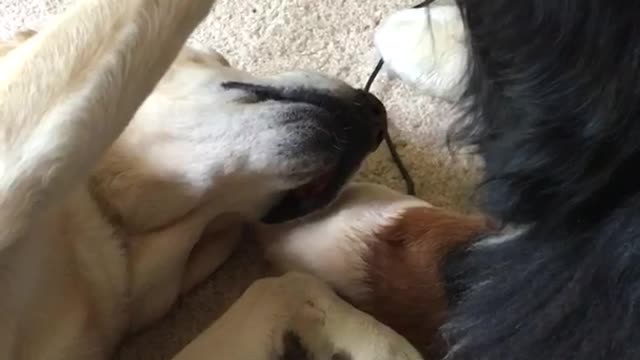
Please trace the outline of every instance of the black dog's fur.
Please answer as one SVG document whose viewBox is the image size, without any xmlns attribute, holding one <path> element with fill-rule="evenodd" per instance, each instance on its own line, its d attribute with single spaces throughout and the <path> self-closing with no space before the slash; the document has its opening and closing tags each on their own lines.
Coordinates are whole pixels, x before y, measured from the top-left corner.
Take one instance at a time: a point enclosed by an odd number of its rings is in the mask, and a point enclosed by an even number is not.
<svg viewBox="0 0 640 360">
<path fill-rule="evenodd" d="M 640 359 L 640 170 L 640 83 L 640 0 L 457 0 L 467 26 L 471 51 L 466 115 L 454 130 L 458 139 L 468 140 L 484 158 L 486 165 L 486 209 L 507 224 L 524 226 L 527 230 L 514 240 L 491 246 L 471 248 L 450 259 L 447 267 L 449 278 L 463 289 L 442 332 L 451 345 L 447 359 L 499 360 Z"/>
</svg>

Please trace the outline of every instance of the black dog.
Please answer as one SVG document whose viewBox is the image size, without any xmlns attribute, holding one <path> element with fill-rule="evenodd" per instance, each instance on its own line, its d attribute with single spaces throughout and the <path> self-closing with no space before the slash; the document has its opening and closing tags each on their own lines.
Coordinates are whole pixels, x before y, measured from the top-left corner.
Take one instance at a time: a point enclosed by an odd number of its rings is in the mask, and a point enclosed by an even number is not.
<svg viewBox="0 0 640 360">
<path fill-rule="evenodd" d="M 470 52 L 469 83 L 465 98 L 466 116 L 452 129 L 455 139 L 473 145 L 486 162 L 486 180 L 482 189 L 487 210 L 504 223 L 522 228 L 522 232 L 508 241 L 474 247 L 458 253 L 447 262 L 448 281 L 454 290 L 453 307 L 443 332 L 450 345 L 447 359 L 532 359 L 640 359 L 640 173 L 636 171 L 640 163 L 640 2 L 633 0 L 457 0 L 467 28 Z"/>
<path fill-rule="evenodd" d="M 486 178 L 479 190 L 487 212 L 506 227 L 496 237 L 494 225 L 413 202 L 409 206 L 400 195 L 365 187 L 347 189 L 329 211 L 285 228 L 272 229 L 263 242 L 269 244 L 271 256 L 289 269 L 310 270 L 327 281 L 354 304 L 402 334 L 430 359 L 461 360 L 495 360 L 640 359 L 640 248 L 640 174 L 634 168 L 640 165 L 640 26 L 640 0 L 457 0 L 458 12 L 452 4 L 405 12 L 385 25 L 377 45 L 392 70 L 396 59 L 417 54 L 415 61 L 395 62 L 408 71 L 397 71 L 402 79 L 424 81 L 422 88 L 442 86 L 433 94 L 459 94 L 448 89 L 464 71 L 464 56 L 468 53 L 464 83 L 466 94 L 461 101 L 465 114 L 452 129 L 453 141 L 474 147 L 485 160 Z M 401 41 L 425 47 L 412 54 L 412 46 L 393 46 Z M 336 258 L 355 267 L 334 266 Z M 416 40 L 426 30 L 431 30 L 430 37 Z"/>
</svg>

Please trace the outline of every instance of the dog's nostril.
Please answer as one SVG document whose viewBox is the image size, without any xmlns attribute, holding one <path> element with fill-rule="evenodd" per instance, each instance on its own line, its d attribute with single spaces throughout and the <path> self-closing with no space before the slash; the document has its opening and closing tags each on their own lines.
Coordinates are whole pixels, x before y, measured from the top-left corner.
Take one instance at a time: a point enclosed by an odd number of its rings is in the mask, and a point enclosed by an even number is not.
<svg viewBox="0 0 640 360">
<path fill-rule="evenodd" d="M 370 93 L 360 89 L 358 96 L 358 103 L 363 106 L 368 118 L 369 122 L 367 126 L 369 130 L 367 131 L 373 144 L 374 149 L 377 148 L 384 139 L 387 126 L 387 112 L 385 106 L 377 97 Z"/>
<path fill-rule="evenodd" d="M 370 93 L 366 92 L 365 94 L 366 100 L 369 106 L 369 107 L 374 115 L 384 117 L 385 117 L 386 120 L 386 109 L 384 105 L 377 97 Z"/>
</svg>

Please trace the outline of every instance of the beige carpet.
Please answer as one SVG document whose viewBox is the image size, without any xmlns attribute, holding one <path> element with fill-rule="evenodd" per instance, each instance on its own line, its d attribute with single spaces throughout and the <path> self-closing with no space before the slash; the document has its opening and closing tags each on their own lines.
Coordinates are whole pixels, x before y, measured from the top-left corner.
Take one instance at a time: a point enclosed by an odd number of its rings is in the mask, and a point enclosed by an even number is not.
<svg viewBox="0 0 640 360">
<path fill-rule="evenodd" d="M 227 56 L 234 66 L 256 73 L 266 74 L 291 69 L 308 69 L 322 71 L 345 79 L 352 84 L 362 86 L 377 60 L 372 44 L 373 30 L 382 17 L 394 10 L 413 5 L 412 0 L 219 0 L 216 9 L 194 36 L 195 41 L 220 51 Z M 392 133 L 398 144 L 399 149 L 415 179 L 419 195 L 435 204 L 464 208 L 477 171 L 473 163 L 459 156 L 452 158 L 444 147 L 445 133 L 453 113 L 447 104 L 422 96 L 383 75 L 372 89 L 388 106 Z M 246 287 L 251 281 L 263 273 L 264 267 L 259 253 L 250 243 L 235 254 L 228 263 L 194 294 L 182 300 L 177 309 L 161 323 L 125 344 L 120 359 L 165 359 L 178 350 L 204 327 L 216 318 Z M 62 9 L 66 0 L 0 0 L 0 36 L 6 36 L 17 29 L 38 23 Z M 383 183 L 402 190 L 403 184 L 389 157 L 387 149 L 383 146 L 365 165 L 360 178 Z"/>
</svg>

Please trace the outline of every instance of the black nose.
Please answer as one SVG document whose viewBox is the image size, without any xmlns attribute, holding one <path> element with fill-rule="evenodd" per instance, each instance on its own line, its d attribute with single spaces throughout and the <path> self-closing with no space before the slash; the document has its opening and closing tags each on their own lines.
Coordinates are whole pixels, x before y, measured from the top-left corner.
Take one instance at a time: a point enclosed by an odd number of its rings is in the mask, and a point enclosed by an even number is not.
<svg viewBox="0 0 640 360">
<path fill-rule="evenodd" d="M 384 105 L 377 97 L 370 93 L 363 90 L 361 90 L 359 96 L 363 105 L 370 116 L 371 121 L 368 132 L 365 136 L 369 136 L 372 140 L 373 149 L 375 150 L 380 144 L 384 140 L 384 136 L 387 130 L 387 112 Z"/>
</svg>

